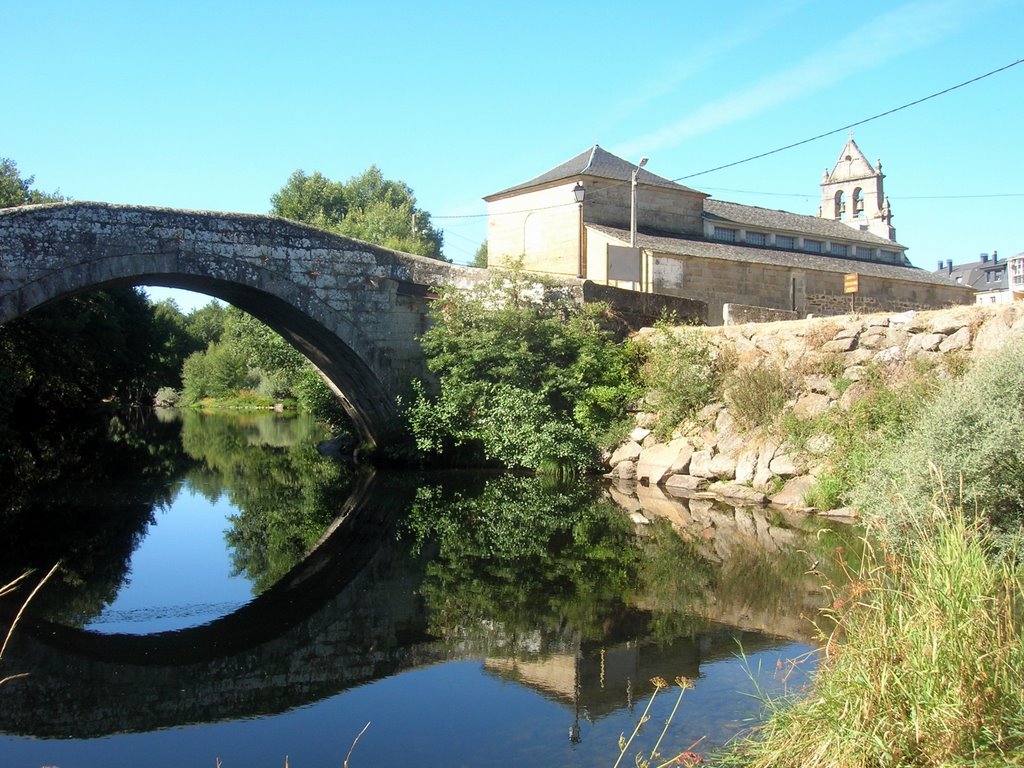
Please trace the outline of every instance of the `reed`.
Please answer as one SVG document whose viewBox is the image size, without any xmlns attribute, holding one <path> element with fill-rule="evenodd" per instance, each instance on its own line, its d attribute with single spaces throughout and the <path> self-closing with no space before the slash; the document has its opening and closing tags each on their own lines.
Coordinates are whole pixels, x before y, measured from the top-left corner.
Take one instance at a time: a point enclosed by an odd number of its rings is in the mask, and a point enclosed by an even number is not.
<svg viewBox="0 0 1024 768">
<path fill-rule="evenodd" d="M 768 701 L 768 721 L 717 758 L 716 765 L 752 768 L 856 768 L 900 766 L 1024 765 L 1024 584 L 1017 550 L 994 557 L 990 536 L 958 508 L 935 508 L 933 517 L 915 525 L 919 546 L 895 552 L 884 547 L 873 549 L 827 613 L 831 625 L 811 687 L 795 699 Z"/>
</svg>

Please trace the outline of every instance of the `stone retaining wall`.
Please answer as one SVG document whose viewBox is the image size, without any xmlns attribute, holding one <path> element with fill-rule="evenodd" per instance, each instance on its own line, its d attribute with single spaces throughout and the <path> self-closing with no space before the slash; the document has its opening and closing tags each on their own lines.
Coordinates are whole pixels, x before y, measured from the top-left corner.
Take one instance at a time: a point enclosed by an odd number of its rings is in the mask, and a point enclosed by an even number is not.
<svg viewBox="0 0 1024 768">
<path fill-rule="evenodd" d="M 833 408 L 848 409 L 868 390 L 864 380 L 872 366 L 894 368 L 907 363 L 929 365 L 941 376 L 1004 346 L 1011 337 L 1024 333 L 1024 303 L 988 307 L 970 306 L 916 313 L 833 316 L 827 318 L 700 329 L 719 350 L 734 356 L 738 366 L 772 365 L 795 379 L 794 395 L 786 406 L 799 418 L 811 418 Z M 668 441 L 659 440 L 652 430 L 652 414 L 637 414 L 637 427 L 609 458 L 609 478 L 662 486 L 680 495 L 707 492 L 753 504 L 771 503 L 794 508 L 806 507 L 804 499 L 816 476 L 825 468 L 832 441 L 825 434 L 811 439 L 802 452 L 774 437 L 743 433 L 724 402 L 709 403 L 694 418 L 678 427 Z"/>
</svg>

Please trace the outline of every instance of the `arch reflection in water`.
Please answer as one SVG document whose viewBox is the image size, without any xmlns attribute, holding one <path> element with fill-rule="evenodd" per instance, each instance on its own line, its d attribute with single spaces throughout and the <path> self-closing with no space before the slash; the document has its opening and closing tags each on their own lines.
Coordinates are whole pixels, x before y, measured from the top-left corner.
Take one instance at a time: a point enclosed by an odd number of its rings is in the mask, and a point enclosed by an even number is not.
<svg viewBox="0 0 1024 768">
<path fill-rule="evenodd" d="M 365 764 L 398 764 L 413 751 L 422 765 L 450 765 L 453 758 L 497 764 L 589 764 L 613 754 L 618 733 L 630 727 L 631 708 L 650 695 L 650 676 L 705 678 L 690 692 L 676 734 L 681 749 L 703 734 L 716 744 L 730 737 L 752 705 L 741 694 L 747 674 L 734 658 L 739 646 L 774 669 L 775 660 L 805 651 L 807 645 L 717 624 L 715 608 L 729 594 L 733 605 L 745 599 L 721 564 L 707 558 L 700 541 L 685 541 L 667 524 L 648 525 L 639 537 L 622 509 L 602 500 L 600 490 L 589 485 L 550 486 L 531 478 L 461 476 L 402 486 L 395 477 L 379 478 L 355 489 L 350 511 L 318 548 L 238 614 L 186 632 L 145 637 L 99 636 L 36 622 L 18 633 L 4 669 L 30 671 L 26 686 L 0 688 L 0 731 L 43 737 L 45 741 L 0 740 L 0 752 L 26 756 L 22 762 L 59 763 L 51 739 L 109 737 L 67 746 L 95 756 L 78 764 L 105 765 L 126 760 L 143 761 L 176 733 L 176 763 L 220 757 L 240 765 L 270 754 L 290 755 L 294 764 L 337 762 L 367 718 L 375 721 L 356 751 Z M 199 730 L 156 732 L 161 727 L 224 723 Z M 580 727 L 577 745 L 565 738 L 572 723 Z M 129 743 L 111 734 L 145 731 Z M 234 725 L 254 716 L 261 719 L 243 728 Z M 793 540 L 805 550 L 815 543 Z"/>
</svg>

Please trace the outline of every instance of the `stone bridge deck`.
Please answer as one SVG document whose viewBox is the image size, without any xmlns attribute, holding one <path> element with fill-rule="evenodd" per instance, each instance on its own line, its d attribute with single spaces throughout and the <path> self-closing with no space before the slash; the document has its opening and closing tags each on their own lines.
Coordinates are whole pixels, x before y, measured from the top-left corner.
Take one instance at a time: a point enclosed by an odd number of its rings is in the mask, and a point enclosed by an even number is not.
<svg viewBox="0 0 1024 768">
<path fill-rule="evenodd" d="M 109 286 L 155 285 L 188 289 L 221 298 L 263 321 L 296 347 L 319 369 L 341 399 L 362 439 L 372 445 L 386 440 L 395 416 L 395 397 L 413 381 L 428 376 L 417 337 L 427 328 L 430 288 L 440 286 L 469 287 L 492 276 L 486 271 L 401 253 L 272 216 L 193 211 L 93 203 L 60 203 L 0 210 L 0 324 L 62 297 Z M 667 307 L 683 318 L 706 319 L 706 305 L 688 300 L 645 295 L 570 279 L 563 284 L 579 301 L 605 300 L 637 325 L 652 322 Z"/>
</svg>

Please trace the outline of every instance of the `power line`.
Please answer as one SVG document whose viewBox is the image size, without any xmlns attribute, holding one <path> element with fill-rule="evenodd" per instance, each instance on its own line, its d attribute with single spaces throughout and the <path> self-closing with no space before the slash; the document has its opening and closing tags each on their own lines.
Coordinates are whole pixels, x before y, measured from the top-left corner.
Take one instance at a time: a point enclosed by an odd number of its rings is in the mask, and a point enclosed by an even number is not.
<svg viewBox="0 0 1024 768">
<path fill-rule="evenodd" d="M 806 139 L 796 142 L 740 160 L 695 173 L 682 176 L 671 180 L 676 182 L 739 165 L 809 143 L 841 132 L 911 107 L 966 86 L 1021 64 L 1024 59 L 1019 59 L 1011 63 L 953 86 L 875 115 Z"/>
</svg>

